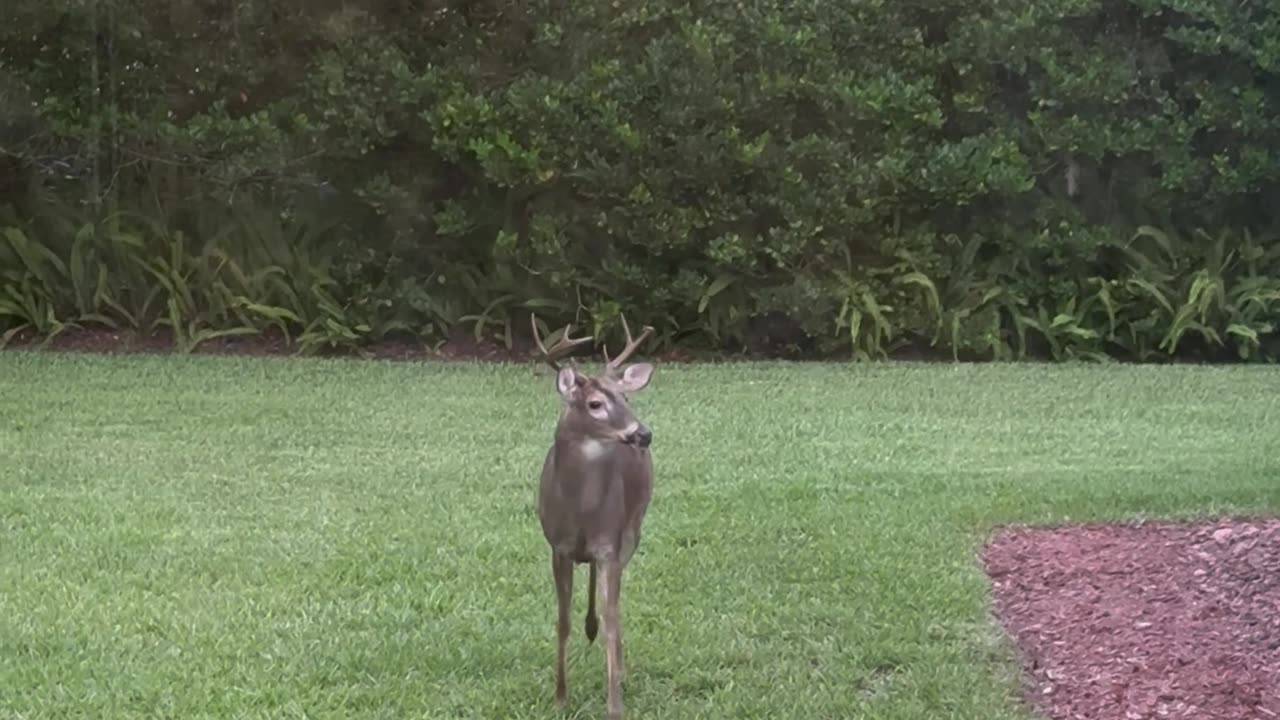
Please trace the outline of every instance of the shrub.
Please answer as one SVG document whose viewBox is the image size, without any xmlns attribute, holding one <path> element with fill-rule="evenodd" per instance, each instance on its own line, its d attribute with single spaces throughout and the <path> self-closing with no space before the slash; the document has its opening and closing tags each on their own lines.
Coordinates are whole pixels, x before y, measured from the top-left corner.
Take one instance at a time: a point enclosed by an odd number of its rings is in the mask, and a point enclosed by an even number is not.
<svg viewBox="0 0 1280 720">
<path fill-rule="evenodd" d="M 660 345 L 787 354 L 841 351 L 869 359 L 927 345 L 954 357 L 1157 360 L 1178 357 L 1274 359 L 1276 258 L 1270 197 L 1278 188 L 1277 11 L 1268 6 L 1199 0 L 991 0 L 916 4 L 750 1 L 702 8 L 661 0 L 617 8 L 611 3 L 342 3 L 240 1 L 221 7 L 122 0 L 67 6 L 20 0 L 0 33 L 0 93 L 28 98 L 34 114 L 0 118 L 1 142 L 22 173 L 62 199 L 86 198 L 82 228 L 36 231 L 26 186 L 8 191 L 15 210 L 0 251 L 6 274 L 0 322 L 49 334 L 71 322 L 126 322 L 142 328 L 170 325 L 183 347 L 219 333 L 279 328 L 306 347 L 352 345 L 397 330 L 430 340 L 461 330 L 511 343 L 533 309 L 552 323 L 577 317 L 598 333 L 615 333 L 620 309 L 656 326 Z M 159 211 L 135 188 L 167 166 L 183 168 L 183 190 L 164 193 L 176 206 Z M 193 232 L 189 215 L 218 218 Z M 118 207 L 132 211 L 121 231 Z"/>
</svg>

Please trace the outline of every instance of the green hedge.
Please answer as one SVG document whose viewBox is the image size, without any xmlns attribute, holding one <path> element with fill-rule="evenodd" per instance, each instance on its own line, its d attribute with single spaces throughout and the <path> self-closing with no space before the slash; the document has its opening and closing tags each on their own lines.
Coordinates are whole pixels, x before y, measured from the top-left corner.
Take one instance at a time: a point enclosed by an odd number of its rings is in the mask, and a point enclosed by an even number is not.
<svg viewBox="0 0 1280 720">
<path fill-rule="evenodd" d="M 866 359 L 924 349 L 954 357 L 1272 360 L 1280 356 L 1280 249 L 1275 236 L 1280 158 L 1280 7 L 1220 0 L 935 0 L 912 2 L 501 2 L 323 2 L 104 0 L 81 2 L 11 1 L 0 19 L 0 159 L 12 180 L 0 186 L 0 329 L 54 333 L 71 323 L 99 322 L 149 331 L 168 325 L 184 349 L 218 333 L 282 329 L 303 350 L 408 332 L 429 342 L 459 331 L 515 342 L 533 309 L 553 325 L 573 318 L 598 333 L 616 333 L 618 314 L 654 325 L 659 346 L 804 354 L 846 351 Z"/>
</svg>

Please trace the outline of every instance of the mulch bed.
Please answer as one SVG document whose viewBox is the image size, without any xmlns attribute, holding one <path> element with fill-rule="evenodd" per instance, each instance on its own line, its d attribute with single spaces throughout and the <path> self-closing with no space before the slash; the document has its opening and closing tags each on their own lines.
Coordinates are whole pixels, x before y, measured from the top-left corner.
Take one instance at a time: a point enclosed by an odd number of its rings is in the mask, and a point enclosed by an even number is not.
<svg viewBox="0 0 1280 720">
<path fill-rule="evenodd" d="M 1144 523 L 1122 526 L 1090 526 L 1046 529 L 1006 528 L 984 548 L 982 560 L 993 585 L 994 606 L 1000 622 L 1016 642 L 1023 666 L 1028 701 L 1047 717 L 1055 719 L 1140 720 L 1166 718 L 1241 720 L 1280 718 L 1280 519 L 1228 519 L 1197 523 Z"/>
<path fill-rule="evenodd" d="M 357 351 L 341 348 L 320 350 L 317 355 L 325 357 L 342 357 L 396 361 L 426 361 L 529 362 L 537 358 L 536 349 L 530 341 L 518 340 L 510 349 L 493 340 L 475 340 L 470 333 L 459 333 L 443 342 L 430 347 L 409 337 L 391 337 L 365 344 Z M 102 354 L 165 354 L 174 352 L 174 343 L 171 335 L 163 331 L 147 336 L 100 327 L 68 328 L 45 344 L 31 334 L 18 334 L 5 349 Z M 215 338 L 199 344 L 191 353 L 198 355 L 261 356 L 295 356 L 297 351 L 277 332 L 269 331 L 258 335 Z M 688 352 L 677 350 L 649 355 L 652 359 L 668 363 L 689 361 L 694 359 Z"/>
<path fill-rule="evenodd" d="M 510 350 L 493 341 L 477 342 L 469 336 L 461 334 L 432 348 L 408 338 L 395 337 L 369 343 L 356 352 L 341 348 L 323 348 L 316 354 L 321 356 L 410 361 L 415 360 L 495 360 L 517 361 L 529 359 L 531 348 L 519 347 Z M 133 332 L 91 326 L 79 328 L 69 328 L 46 343 L 29 334 L 18 334 L 7 349 L 20 350 L 38 349 L 54 352 L 71 352 L 119 354 L 145 353 L 150 354 L 165 354 L 174 352 L 175 345 L 171 335 L 161 329 L 152 335 L 143 336 Z M 268 331 L 258 335 L 215 338 L 199 344 L 192 352 L 198 355 L 265 356 L 294 356 L 296 351 L 279 332 Z"/>
</svg>

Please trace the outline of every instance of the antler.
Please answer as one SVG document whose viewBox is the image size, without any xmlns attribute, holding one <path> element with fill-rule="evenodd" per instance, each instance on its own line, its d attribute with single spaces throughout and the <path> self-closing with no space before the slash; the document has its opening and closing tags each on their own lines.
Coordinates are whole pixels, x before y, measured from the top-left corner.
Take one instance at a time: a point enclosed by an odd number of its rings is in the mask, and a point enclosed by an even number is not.
<svg viewBox="0 0 1280 720">
<path fill-rule="evenodd" d="M 608 355 L 607 348 L 602 349 L 606 363 L 606 372 L 613 374 L 635 351 L 638 347 L 655 329 L 651 326 L 645 326 L 639 338 L 633 339 L 628 325 L 625 316 L 621 316 L 624 332 L 626 336 L 626 345 L 621 353 L 611 361 Z"/>
<path fill-rule="evenodd" d="M 572 324 L 567 324 L 560 338 L 552 348 L 548 350 L 539 334 L 537 324 L 536 315 L 531 314 L 531 327 L 534 340 L 542 354 L 545 362 L 558 372 L 560 368 L 558 360 L 568 355 L 576 348 L 593 340 L 592 335 L 580 338 L 571 338 Z"/>
</svg>

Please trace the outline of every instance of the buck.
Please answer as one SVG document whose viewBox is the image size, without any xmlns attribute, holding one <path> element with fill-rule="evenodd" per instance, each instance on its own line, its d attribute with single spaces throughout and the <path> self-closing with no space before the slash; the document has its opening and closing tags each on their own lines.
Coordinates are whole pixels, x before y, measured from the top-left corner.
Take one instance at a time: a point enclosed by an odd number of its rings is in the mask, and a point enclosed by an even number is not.
<svg viewBox="0 0 1280 720">
<path fill-rule="evenodd" d="M 583 375 L 572 362 L 562 367 L 558 361 L 594 338 L 571 338 L 572 324 L 567 325 L 557 343 L 549 350 L 539 334 L 536 317 L 531 317 L 533 336 L 545 362 L 553 368 L 562 405 L 553 441 L 543 460 L 537 502 L 538 518 L 551 551 L 551 566 L 558 608 L 555 703 L 563 708 L 567 698 L 565 667 L 575 569 L 578 564 L 589 564 L 588 597 L 584 629 L 589 643 L 594 642 L 599 624 L 596 613 L 597 578 L 603 613 L 608 719 L 622 720 L 623 641 L 618 609 L 623 571 L 639 544 L 642 523 L 651 498 L 652 468 L 649 450 L 653 433 L 634 415 L 627 397 L 649 385 L 654 369 L 649 363 L 624 364 L 654 329 L 647 326 L 635 340 L 623 317 L 626 346 L 613 360 L 604 349 L 605 369 L 598 376 Z"/>
</svg>

